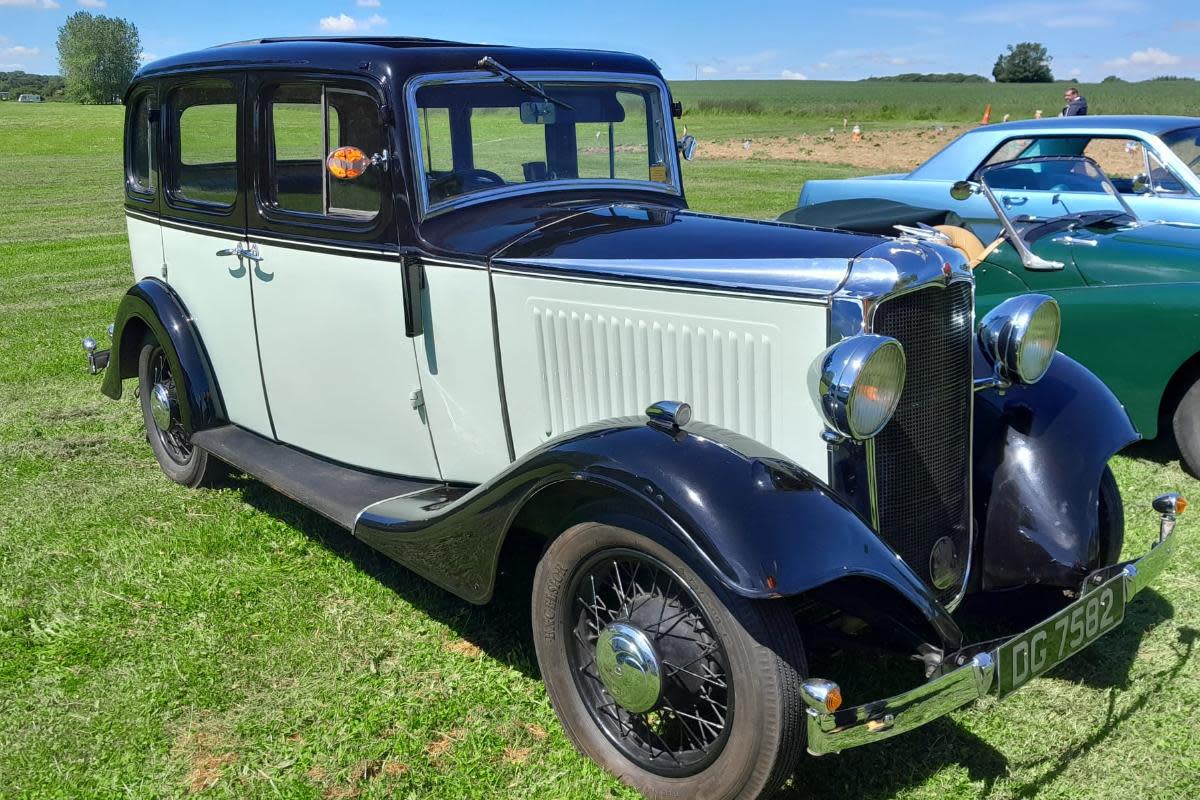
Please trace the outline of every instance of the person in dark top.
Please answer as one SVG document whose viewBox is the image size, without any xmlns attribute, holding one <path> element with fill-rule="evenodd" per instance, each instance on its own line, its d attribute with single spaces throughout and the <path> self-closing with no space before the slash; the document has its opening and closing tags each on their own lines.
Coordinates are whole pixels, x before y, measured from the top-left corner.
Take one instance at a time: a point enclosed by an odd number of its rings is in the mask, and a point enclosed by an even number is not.
<svg viewBox="0 0 1200 800">
<path fill-rule="evenodd" d="M 1059 116 L 1084 116 L 1088 114 L 1088 107 L 1086 99 L 1080 95 L 1076 87 L 1070 87 L 1065 91 L 1064 98 L 1067 104 L 1062 110 Z"/>
</svg>

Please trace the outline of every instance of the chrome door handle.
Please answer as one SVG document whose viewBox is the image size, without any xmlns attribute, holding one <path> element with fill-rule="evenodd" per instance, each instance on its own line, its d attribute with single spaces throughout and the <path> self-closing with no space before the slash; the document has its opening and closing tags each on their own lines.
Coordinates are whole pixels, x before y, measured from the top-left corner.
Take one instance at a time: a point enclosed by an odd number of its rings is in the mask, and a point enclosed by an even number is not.
<svg viewBox="0 0 1200 800">
<path fill-rule="evenodd" d="M 215 255 L 220 256 L 234 256 L 258 263 L 264 259 L 258 253 L 256 247 L 246 248 L 239 246 L 226 248 L 216 251 Z"/>
<path fill-rule="evenodd" d="M 1002 202 L 1006 207 L 1023 205 L 1028 201 L 1028 197 L 1014 196 L 1006 196 L 1008 195 L 1002 197 Z"/>
<path fill-rule="evenodd" d="M 1099 240 L 1078 238 L 1070 235 L 1062 235 L 1052 238 L 1053 242 L 1069 245 L 1077 245 L 1093 247 L 1098 246 Z"/>
</svg>

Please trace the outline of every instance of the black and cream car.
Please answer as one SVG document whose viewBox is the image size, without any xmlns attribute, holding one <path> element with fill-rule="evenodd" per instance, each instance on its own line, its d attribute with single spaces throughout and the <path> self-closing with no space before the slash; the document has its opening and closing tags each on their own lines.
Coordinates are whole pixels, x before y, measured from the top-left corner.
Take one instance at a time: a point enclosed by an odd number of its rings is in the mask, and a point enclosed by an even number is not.
<svg viewBox="0 0 1200 800">
<path fill-rule="evenodd" d="M 1056 351 L 1060 314 L 1047 296 L 1023 295 L 974 320 L 972 277 L 963 256 L 916 231 L 893 239 L 690 212 L 679 168 L 695 141 L 675 139 L 679 107 L 652 61 L 625 54 L 366 38 L 249 41 L 183 55 L 144 66 L 126 95 L 126 212 L 135 282 L 118 306 L 111 351 L 88 349 L 112 399 L 135 377 L 150 444 L 165 474 L 197 488 L 230 467 L 250 474 L 468 602 L 488 603 L 518 536 L 540 542 L 531 595 L 534 643 L 550 700 L 579 750 L 651 797 L 753 798 L 770 792 L 790 775 L 801 752 L 832 753 L 905 732 L 985 695 L 1006 695 L 1121 624 L 1126 606 L 1167 562 L 1180 497 L 1160 497 L 1161 540 L 1142 558 L 1122 562 L 1123 504 L 1106 461 L 1136 436 L 1123 409 L 1096 377 Z M 805 654 L 833 639 L 914 657 L 910 690 L 888 698 L 840 688 L 837 661 L 817 674 Z M 980 644 L 967 640 L 954 613 L 965 595 L 1053 586 L 1041 623 Z"/>
</svg>

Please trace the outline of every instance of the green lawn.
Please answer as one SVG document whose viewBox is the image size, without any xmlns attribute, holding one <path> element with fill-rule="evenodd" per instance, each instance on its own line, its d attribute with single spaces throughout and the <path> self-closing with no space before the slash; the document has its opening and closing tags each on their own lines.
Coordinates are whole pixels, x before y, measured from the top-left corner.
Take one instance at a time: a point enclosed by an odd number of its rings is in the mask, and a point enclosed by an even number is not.
<svg viewBox="0 0 1200 800">
<path fill-rule="evenodd" d="M 0 104 L 0 557 L 0 796 L 17 798 L 148 797 L 506 797 L 539 798 L 632 797 L 630 792 L 575 753 L 557 724 L 537 676 L 522 593 L 512 590 L 488 608 L 471 607 L 374 554 L 322 519 L 246 478 L 217 491 L 187 491 L 163 479 L 145 442 L 132 392 L 117 404 L 103 398 L 84 368 L 80 337 L 102 332 L 131 276 L 121 210 L 119 108 Z M 1186 541 L 1169 573 L 1131 607 L 1126 624 L 1083 655 L 1001 704 L 990 701 L 878 746 L 804 763 L 788 796 L 824 798 L 1187 798 L 1200 794 L 1200 677 L 1193 651 L 1200 622 L 1200 545 Z M 693 207 L 769 218 L 788 208 L 806 177 L 848 175 L 849 168 L 789 162 L 694 162 L 685 167 Z M 1200 497 L 1200 484 L 1184 476 L 1176 462 L 1143 449 L 1114 463 L 1129 509 L 1128 552 L 1143 551 L 1155 534 L 1148 499 L 1172 487 Z M 1195 540 L 1198 522 L 1184 518 L 1182 535 Z"/>
</svg>

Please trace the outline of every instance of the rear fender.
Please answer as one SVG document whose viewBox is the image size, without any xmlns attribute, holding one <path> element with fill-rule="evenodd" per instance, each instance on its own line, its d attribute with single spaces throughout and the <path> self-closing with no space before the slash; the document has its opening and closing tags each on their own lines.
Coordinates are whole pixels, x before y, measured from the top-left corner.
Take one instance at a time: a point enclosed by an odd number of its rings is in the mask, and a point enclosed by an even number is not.
<svg viewBox="0 0 1200 800">
<path fill-rule="evenodd" d="M 1139 438 L 1122 406 L 1104 384 L 1081 364 L 1058 352 L 1045 376 L 1032 386 L 1015 385 L 1002 394 L 993 388 L 975 394 L 975 453 L 974 476 L 975 513 L 982 545 L 977 588 L 988 590 L 1035 584 L 1077 588 L 1093 567 L 1098 548 L 1098 507 L 1100 475 L 1114 453 Z M 977 348 L 976 377 L 991 373 Z"/>
<path fill-rule="evenodd" d="M 118 400 L 122 395 L 122 380 L 137 376 L 140 349 L 147 333 L 151 334 L 164 349 L 173 375 L 180 376 L 183 390 L 179 395 L 187 401 L 180 404 L 180 417 L 185 430 L 191 433 L 225 423 L 226 416 L 215 377 L 198 332 L 178 295 L 166 283 L 154 278 L 145 278 L 129 289 L 119 305 L 114 325 L 112 351 L 101 389 L 106 396 Z"/>
</svg>

